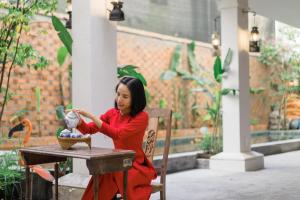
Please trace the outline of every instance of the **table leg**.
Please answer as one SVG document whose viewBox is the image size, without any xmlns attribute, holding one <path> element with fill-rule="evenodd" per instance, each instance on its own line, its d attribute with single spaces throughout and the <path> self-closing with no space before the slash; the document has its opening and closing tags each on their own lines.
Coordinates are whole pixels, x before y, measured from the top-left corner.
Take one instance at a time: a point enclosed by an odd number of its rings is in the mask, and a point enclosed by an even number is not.
<svg viewBox="0 0 300 200">
<path fill-rule="evenodd" d="M 58 163 L 55 163 L 55 167 L 54 165 L 55 169 L 55 174 L 54 172 L 55 180 L 55 199 L 58 200 Z"/>
<path fill-rule="evenodd" d="M 26 177 L 26 200 L 31 200 L 31 180 L 30 173 L 30 169 L 28 165 L 26 165 L 26 171 L 25 169 Z"/>
<path fill-rule="evenodd" d="M 93 178 L 93 186 L 94 196 L 94 200 L 99 200 L 99 175 L 96 175 L 96 174 L 92 176 Z"/>
<path fill-rule="evenodd" d="M 127 184 L 128 170 L 125 170 L 123 173 L 123 190 L 124 188 L 123 195 L 123 199 L 126 200 L 127 198 Z"/>
</svg>

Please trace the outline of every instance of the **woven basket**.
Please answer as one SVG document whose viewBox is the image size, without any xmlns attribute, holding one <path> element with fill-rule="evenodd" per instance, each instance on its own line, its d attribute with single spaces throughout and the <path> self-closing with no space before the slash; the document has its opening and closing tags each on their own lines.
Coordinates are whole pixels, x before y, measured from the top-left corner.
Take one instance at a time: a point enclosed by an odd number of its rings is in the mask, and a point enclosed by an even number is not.
<svg viewBox="0 0 300 200">
<path fill-rule="evenodd" d="M 60 145 L 62 149 L 66 150 L 71 148 L 74 144 L 82 142 L 87 144 L 91 150 L 91 137 L 83 138 L 67 138 L 59 137 L 57 138 Z"/>
</svg>

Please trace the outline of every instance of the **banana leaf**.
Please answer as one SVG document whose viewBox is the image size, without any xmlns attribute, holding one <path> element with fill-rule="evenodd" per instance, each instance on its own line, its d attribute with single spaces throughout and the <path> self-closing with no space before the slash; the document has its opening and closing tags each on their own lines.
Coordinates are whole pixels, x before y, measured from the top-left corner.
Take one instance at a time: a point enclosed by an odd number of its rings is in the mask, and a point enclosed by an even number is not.
<svg viewBox="0 0 300 200">
<path fill-rule="evenodd" d="M 219 56 L 217 56 L 215 60 L 214 67 L 214 76 L 215 80 L 219 83 L 221 83 L 222 77 L 221 78 L 222 72 L 222 67 L 221 60 Z"/>
<path fill-rule="evenodd" d="M 229 71 L 229 67 L 232 60 L 233 52 L 233 51 L 229 48 L 226 55 L 223 65 L 223 69 L 222 72 L 227 72 Z"/>
<path fill-rule="evenodd" d="M 181 50 L 182 49 L 181 45 L 178 45 L 176 46 L 171 59 L 170 70 L 171 70 L 175 72 L 176 72 L 176 70 L 180 64 Z"/>
<path fill-rule="evenodd" d="M 139 67 L 132 65 L 126 65 L 122 67 L 118 67 L 117 69 L 118 77 L 119 78 L 126 76 L 130 76 L 134 77 L 138 79 L 142 82 L 144 86 L 147 86 L 147 82 L 142 74 L 137 72 L 136 69 Z"/>
<path fill-rule="evenodd" d="M 61 46 L 57 52 L 57 61 L 61 67 L 63 65 L 68 54 L 68 51 L 66 47 L 64 46 L 62 46 L 62 48 Z"/>
<path fill-rule="evenodd" d="M 70 34 L 62 22 L 56 16 L 52 16 L 51 19 L 52 19 L 52 23 L 55 29 L 58 33 L 58 35 L 60 39 L 63 43 L 67 49 L 71 56 L 72 54 L 72 46 L 73 40 Z"/>
</svg>

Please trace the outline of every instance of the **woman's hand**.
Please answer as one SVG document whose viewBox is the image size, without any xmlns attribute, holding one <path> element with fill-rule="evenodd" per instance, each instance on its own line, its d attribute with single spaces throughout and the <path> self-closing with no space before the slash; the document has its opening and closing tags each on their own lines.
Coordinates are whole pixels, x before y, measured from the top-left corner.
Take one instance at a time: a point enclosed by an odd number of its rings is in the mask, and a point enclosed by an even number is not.
<svg viewBox="0 0 300 200">
<path fill-rule="evenodd" d="M 79 109 L 73 109 L 71 110 L 79 114 L 80 114 L 80 115 L 90 119 L 91 119 L 100 129 L 102 125 L 102 121 L 99 118 L 92 114 L 86 111 Z M 79 126 L 82 122 L 82 118 L 81 117 L 79 124 L 78 124 Z"/>
<path fill-rule="evenodd" d="M 77 109 L 75 109 L 71 110 L 87 118 L 91 119 L 96 116 L 94 116 L 94 115 L 90 113 L 83 110 Z"/>
</svg>

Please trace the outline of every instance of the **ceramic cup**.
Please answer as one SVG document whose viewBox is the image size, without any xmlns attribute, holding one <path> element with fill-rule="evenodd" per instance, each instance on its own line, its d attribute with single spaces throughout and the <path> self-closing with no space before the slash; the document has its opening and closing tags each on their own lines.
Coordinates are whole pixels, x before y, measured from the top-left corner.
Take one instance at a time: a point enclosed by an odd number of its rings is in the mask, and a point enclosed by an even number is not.
<svg viewBox="0 0 300 200">
<path fill-rule="evenodd" d="M 73 111 L 70 111 L 70 112 L 66 114 L 64 120 L 68 128 L 69 129 L 76 128 L 80 120 L 80 118 L 79 114 Z"/>
</svg>

